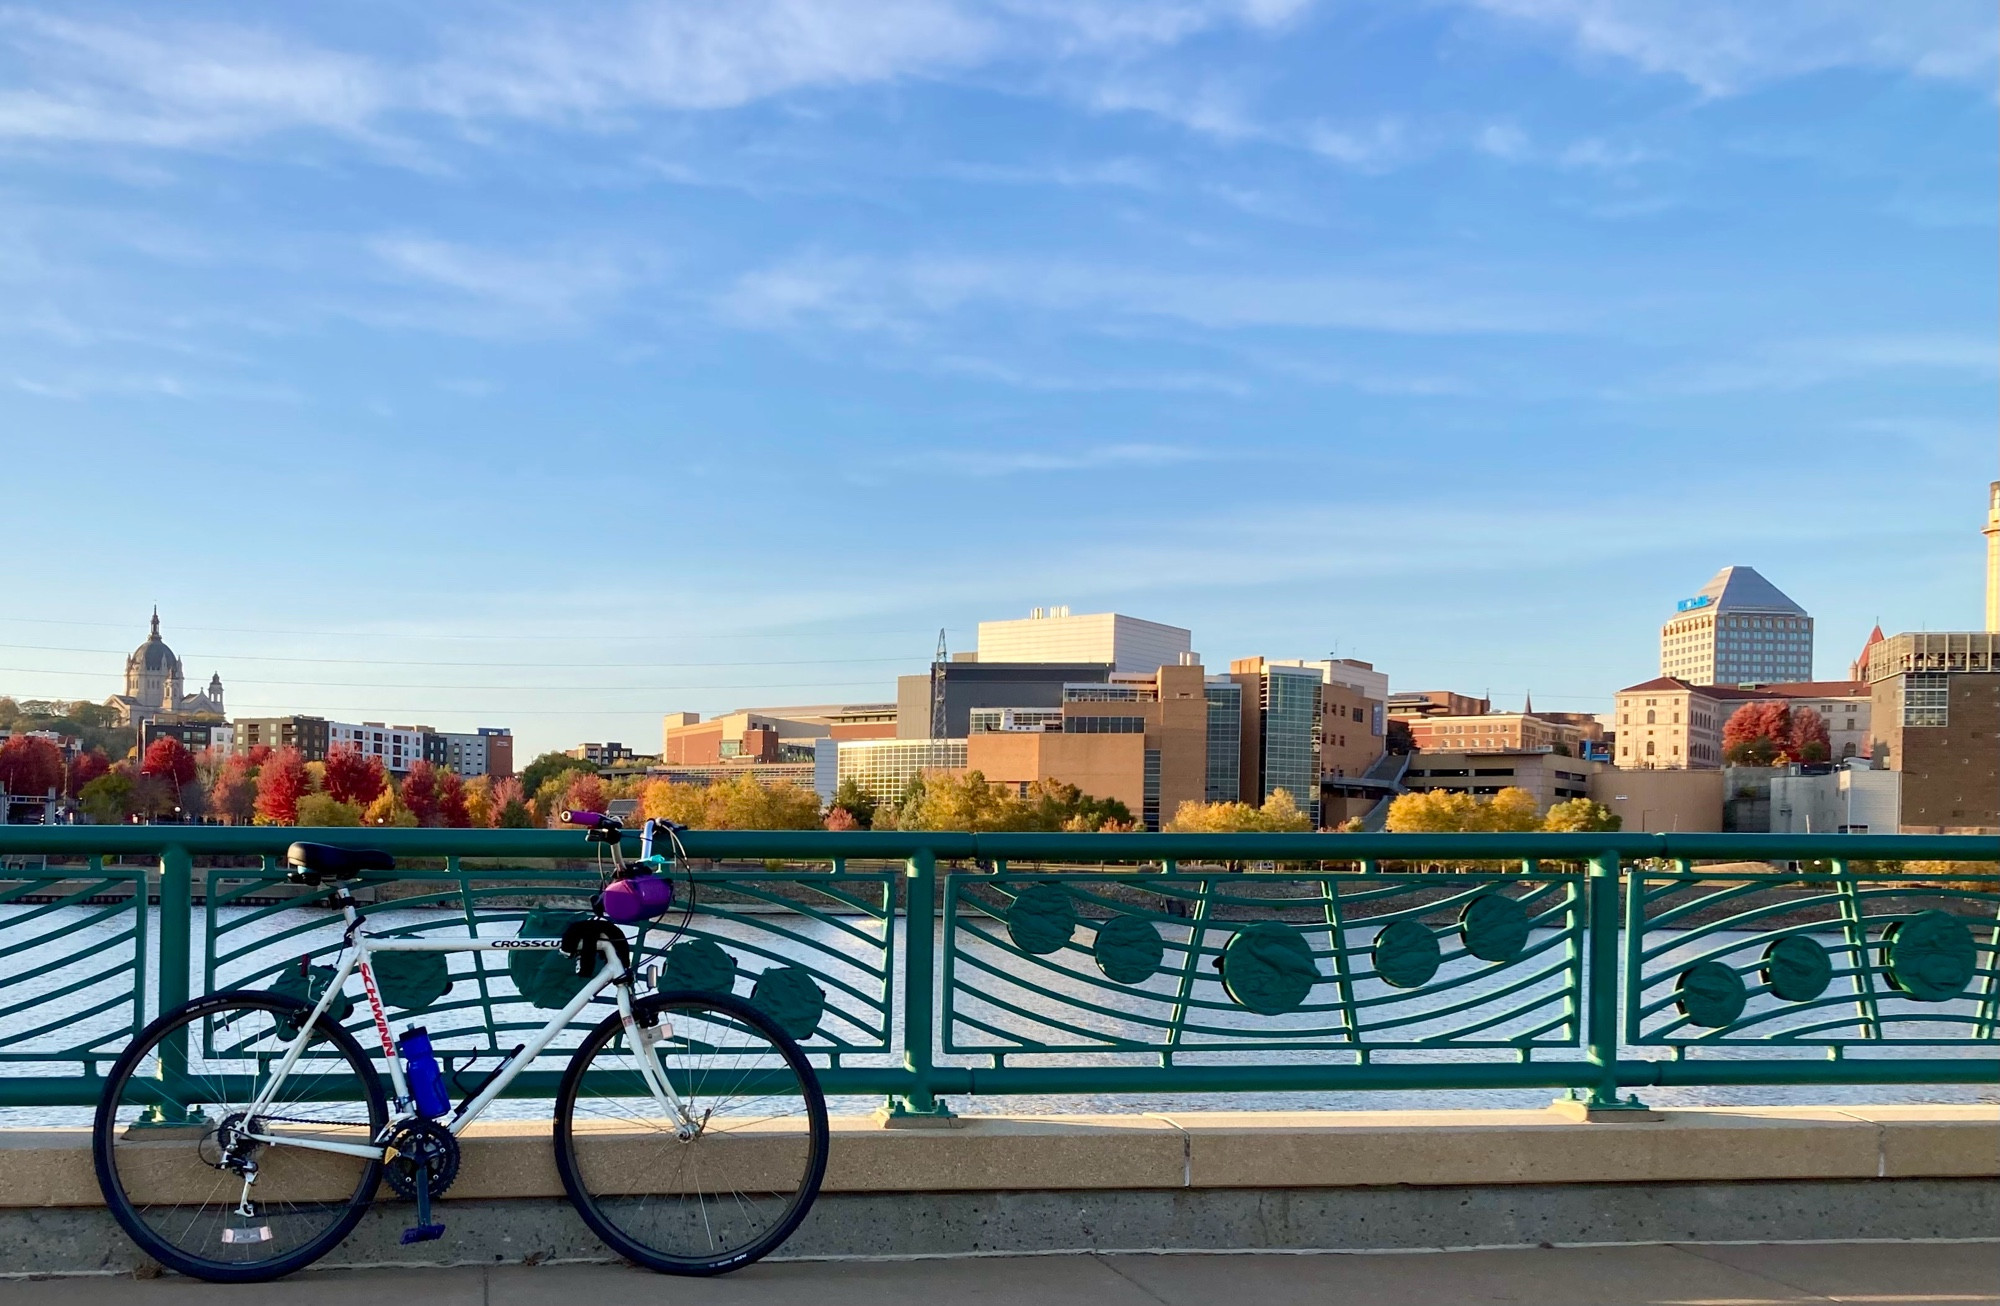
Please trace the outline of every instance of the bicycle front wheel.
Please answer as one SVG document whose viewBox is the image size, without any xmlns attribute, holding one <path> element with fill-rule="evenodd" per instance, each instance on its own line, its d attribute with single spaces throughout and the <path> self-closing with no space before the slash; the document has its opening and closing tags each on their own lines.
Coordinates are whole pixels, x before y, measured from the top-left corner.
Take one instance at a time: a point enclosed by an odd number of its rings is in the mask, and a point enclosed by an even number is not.
<svg viewBox="0 0 2000 1306">
<path fill-rule="evenodd" d="M 313 1028 L 315 1036 L 281 1082 L 271 1085 L 274 1069 L 311 1010 L 297 1001 L 263 992 L 223 992 L 194 1000 L 166 1013 L 147 1027 L 112 1067 L 96 1114 L 92 1146 L 97 1176 L 110 1213 L 142 1249 L 170 1270 L 216 1282 L 247 1282 L 274 1278 L 304 1267 L 328 1252 L 352 1230 L 372 1199 L 382 1172 L 381 1158 L 312 1148 L 314 1142 L 367 1148 L 380 1137 L 388 1115 L 381 1080 L 351 1035 L 323 1015 Z"/>
<path fill-rule="evenodd" d="M 749 1264 L 782 1244 L 807 1214 L 823 1179 L 828 1145 L 827 1113 L 816 1077 L 797 1043 L 757 1008 L 739 999 L 714 993 L 672 992 L 636 1001 L 633 1028 L 614 1015 L 596 1027 L 571 1059 L 553 1111 L 556 1159 L 567 1193 L 584 1220 L 609 1247 L 634 1262 L 668 1274 L 713 1275 Z M 681 1099 L 678 1112 L 654 1090 L 649 1071 L 671 1085 Z"/>
</svg>

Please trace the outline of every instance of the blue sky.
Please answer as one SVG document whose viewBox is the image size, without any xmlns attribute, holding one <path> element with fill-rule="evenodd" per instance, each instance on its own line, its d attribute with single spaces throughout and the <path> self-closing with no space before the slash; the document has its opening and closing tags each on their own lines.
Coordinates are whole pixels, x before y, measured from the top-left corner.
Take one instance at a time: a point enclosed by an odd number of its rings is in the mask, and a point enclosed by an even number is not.
<svg viewBox="0 0 2000 1306">
<path fill-rule="evenodd" d="M 1996 15 L 1987 0 L 1381 0 L 1061 0 L 421 6 L 365 0 L 340 6 L 72 4 L 0 8 L 0 480 L 12 542 L 0 610 L 0 693 L 104 697 L 155 601 L 193 679 L 221 670 L 235 711 L 514 727 L 528 751 L 606 737 L 656 747 L 659 711 L 890 697 L 894 674 L 922 669 L 941 625 L 968 648 L 976 621 L 1058 603 L 1188 625 L 1205 657 L 1359 655 L 1408 688 L 1448 687 L 1588 711 L 1657 669 L 1657 623 L 1723 564 L 1752 564 L 1819 617 L 1819 674 L 1839 676 L 1866 630 L 1977 626 L 1984 484 L 2000 472 L 1996 430 Z"/>
</svg>

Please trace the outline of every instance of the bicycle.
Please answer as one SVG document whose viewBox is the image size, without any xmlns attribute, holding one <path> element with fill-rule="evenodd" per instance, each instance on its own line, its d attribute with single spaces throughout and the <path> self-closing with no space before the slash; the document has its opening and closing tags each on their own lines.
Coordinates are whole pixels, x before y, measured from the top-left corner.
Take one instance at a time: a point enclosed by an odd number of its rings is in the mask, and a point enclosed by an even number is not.
<svg viewBox="0 0 2000 1306">
<path fill-rule="evenodd" d="M 828 1119 L 817 1077 L 795 1040 L 755 1006 L 729 994 L 673 989 L 635 997 L 640 982 L 622 926 L 636 900 L 655 918 L 675 899 L 669 866 L 686 863 L 677 825 L 647 821 L 639 863 L 625 860 L 622 823 L 596 812 L 563 812 L 593 843 L 609 849 L 613 871 L 586 916 L 555 939 L 422 939 L 373 937 L 347 886 L 361 874 L 395 869 L 389 853 L 297 842 L 288 849 L 288 880 L 314 889 L 328 884 L 346 922 L 339 961 L 313 1002 L 264 991 L 222 991 L 182 1004 L 150 1023 L 110 1069 L 93 1125 L 93 1155 L 99 1184 L 112 1215 L 140 1247 L 167 1269 L 215 1282 L 267 1281 L 309 1265 L 349 1236 L 383 1186 L 418 1205 L 404 1244 L 441 1237 L 433 1206 L 459 1173 L 459 1135 L 594 1001 L 617 1006 L 574 1050 L 554 1098 L 553 1144 L 564 1189 L 583 1220 L 615 1253 L 666 1274 L 713 1275 L 746 1266 L 785 1242 L 811 1208 L 825 1171 Z M 555 948 L 573 959 L 583 987 L 453 1108 L 426 1031 L 416 1026 L 393 1038 L 370 958 L 386 953 L 504 951 Z M 358 972 L 388 1070 L 389 1090 L 357 1039 L 339 1023 L 344 983 Z M 660 835 L 671 841 L 675 859 L 654 853 Z M 607 897 L 624 910 L 607 916 Z"/>
</svg>

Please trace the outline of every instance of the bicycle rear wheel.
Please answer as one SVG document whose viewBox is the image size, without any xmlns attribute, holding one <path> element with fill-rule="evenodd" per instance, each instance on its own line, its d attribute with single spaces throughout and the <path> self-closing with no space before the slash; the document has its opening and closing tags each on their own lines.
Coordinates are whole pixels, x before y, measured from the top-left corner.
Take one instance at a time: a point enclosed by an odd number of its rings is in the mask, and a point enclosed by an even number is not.
<svg viewBox="0 0 2000 1306">
<path fill-rule="evenodd" d="M 382 1170 L 382 1160 L 252 1140 L 247 1135 L 367 1145 L 378 1139 L 387 1119 L 387 1101 L 378 1075 L 351 1035 L 323 1015 L 314 1027 L 316 1035 L 257 1118 L 248 1112 L 311 1008 L 267 992 L 225 992 L 203 997 L 167 1012 L 147 1027 L 111 1068 L 94 1122 L 93 1149 L 97 1177 L 110 1212 L 140 1247 L 168 1269 L 215 1282 L 255 1282 L 291 1273 L 324 1255 L 351 1231 L 373 1198 Z"/>
<path fill-rule="evenodd" d="M 782 1244 L 805 1216 L 818 1192 L 827 1160 L 828 1130 L 825 1102 L 812 1069 L 796 1043 L 758 1009 L 739 999 L 714 993 L 672 992 L 635 1001 L 636 1030 L 612 1015 L 595 1028 L 573 1056 L 559 1089 L 554 1116 L 555 1157 L 568 1194 L 585 1222 L 613 1249 L 636 1263 L 667 1273 L 710 1276 L 749 1264 Z M 641 1067 L 649 1059 L 680 1094 L 688 1115 L 677 1120 L 657 1101 Z"/>
</svg>

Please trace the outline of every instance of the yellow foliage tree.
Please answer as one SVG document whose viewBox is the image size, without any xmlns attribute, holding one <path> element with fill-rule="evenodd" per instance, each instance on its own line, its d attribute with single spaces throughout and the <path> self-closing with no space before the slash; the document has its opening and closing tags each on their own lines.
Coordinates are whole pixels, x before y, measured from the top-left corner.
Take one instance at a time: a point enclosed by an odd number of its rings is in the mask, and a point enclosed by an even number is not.
<svg viewBox="0 0 2000 1306">
<path fill-rule="evenodd" d="M 467 781 L 464 787 L 464 800 L 468 823 L 471 828 L 488 828 L 497 824 L 499 808 L 494 799 L 493 784 L 490 777 L 482 775 Z"/>
<path fill-rule="evenodd" d="M 1241 802 L 1202 803 L 1191 800 L 1182 803 L 1171 820 L 1163 827 L 1167 833 L 1299 832 L 1311 830 L 1311 819 L 1299 809 L 1291 794 L 1282 787 L 1274 790 L 1260 808 Z"/>
<path fill-rule="evenodd" d="M 313 793 L 300 798 L 297 805 L 297 824 L 301 826 L 336 827 L 354 827 L 362 824 L 362 810 L 356 805 L 338 801 L 325 793 Z"/>
<path fill-rule="evenodd" d="M 1032 829 L 1035 823 L 1034 811 L 1009 789 L 988 782 L 981 771 L 971 770 L 961 773 L 939 771 L 925 774 L 921 796 L 898 816 L 900 828 L 914 830 L 985 832 Z"/>
<path fill-rule="evenodd" d="M 1542 829 L 1555 832 L 1608 832 L 1620 830 L 1623 819 L 1590 798 L 1578 797 L 1553 804 L 1544 818 Z"/>
<path fill-rule="evenodd" d="M 393 785 L 385 786 L 381 794 L 369 804 L 362 815 L 362 824 L 370 826 L 405 827 L 416 827 L 419 822 L 414 813 L 402 802 Z"/>
<path fill-rule="evenodd" d="M 1476 827 L 1478 801 L 1468 793 L 1446 790 L 1424 791 L 1401 794 L 1392 801 L 1386 820 L 1386 829 L 1398 833 L 1441 833 L 1462 832 Z"/>
<path fill-rule="evenodd" d="M 816 792 L 783 779 L 766 786 L 746 774 L 704 785 L 658 780 L 648 783 L 640 793 L 641 812 L 646 818 L 666 819 L 698 829 L 768 830 L 777 829 L 815 829 L 821 826 L 820 804 Z"/>
<path fill-rule="evenodd" d="M 1478 807 L 1477 824 L 1468 828 L 1490 832 L 1526 832 L 1542 829 L 1542 822 L 1538 805 L 1533 795 L 1524 789 L 1509 786 Z"/>
</svg>

